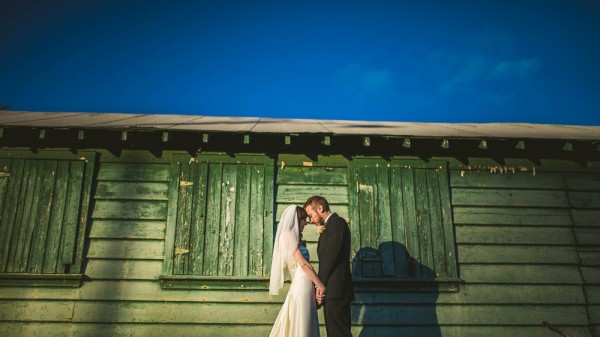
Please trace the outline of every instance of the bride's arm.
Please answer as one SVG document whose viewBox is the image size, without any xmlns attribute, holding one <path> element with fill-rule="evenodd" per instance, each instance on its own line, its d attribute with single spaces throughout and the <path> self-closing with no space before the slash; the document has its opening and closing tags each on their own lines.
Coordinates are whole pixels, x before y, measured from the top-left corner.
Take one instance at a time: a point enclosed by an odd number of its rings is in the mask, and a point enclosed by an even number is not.
<svg viewBox="0 0 600 337">
<path fill-rule="evenodd" d="M 325 287 L 322 281 L 320 280 L 311 264 L 305 259 L 302 253 L 297 247 L 294 253 L 294 257 L 299 267 L 301 267 L 318 289 L 324 291 Z"/>
</svg>

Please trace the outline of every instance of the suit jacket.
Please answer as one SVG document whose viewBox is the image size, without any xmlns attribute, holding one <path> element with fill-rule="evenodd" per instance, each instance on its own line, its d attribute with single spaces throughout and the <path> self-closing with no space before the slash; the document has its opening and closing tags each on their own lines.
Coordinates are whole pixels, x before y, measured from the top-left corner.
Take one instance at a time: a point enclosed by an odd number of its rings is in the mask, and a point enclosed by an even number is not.
<svg viewBox="0 0 600 337">
<path fill-rule="evenodd" d="M 334 212 L 329 218 L 326 224 L 325 230 L 319 237 L 317 252 L 319 259 L 319 270 L 318 275 L 325 285 L 327 290 L 326 297 L 330 299 L 354 299 L 354 290 L 352 282 L 352 277 L 350 269 L 350 252 L 351 234 L 347 222 Z"/>
</svg>

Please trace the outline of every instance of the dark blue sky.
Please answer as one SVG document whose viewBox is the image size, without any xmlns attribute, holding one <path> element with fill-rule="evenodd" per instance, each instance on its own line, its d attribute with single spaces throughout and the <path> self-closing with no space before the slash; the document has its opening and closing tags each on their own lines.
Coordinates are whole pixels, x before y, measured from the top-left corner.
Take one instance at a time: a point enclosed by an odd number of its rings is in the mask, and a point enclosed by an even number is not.
<svg viewBox="0 0 600 337">
<path fill-rule="evenodd" d="M 435 122 L 522 122 L 564 124 L 600 125 L 600 0 L 482 1 L 154 1 L 147 0 L 95 1 L 0 0 L 0 103 L 8 104 L 12 110 L 148 113 Z"/>
</svg>

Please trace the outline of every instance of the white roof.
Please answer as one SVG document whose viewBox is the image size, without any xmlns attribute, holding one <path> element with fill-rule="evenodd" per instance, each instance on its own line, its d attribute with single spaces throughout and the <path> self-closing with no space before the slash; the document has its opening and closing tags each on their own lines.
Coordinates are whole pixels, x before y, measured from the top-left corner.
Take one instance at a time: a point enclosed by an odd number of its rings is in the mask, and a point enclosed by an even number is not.
<svg viewBox="0 0 600 337">
<path fill-rule="evenodd" d="M 278 133 L 301 134 L 312 133 L 334 135 L 362 135 L 376 136 L 454 138 L 491 138 L 550 139 L 587 140 L 600 140 L 600 126 L 581 126 L 517 123 L 430 123 L 408 122 L 384 122 L 312 119 L 290 119 L 247 117 L 237 117 L 149 114 L 44 112 L 12 111 L 0 111 L 0 127 L 68 128 L 125 130 L 130 129 L 152 129 L 164 131 L 227 132 L 248 133 Z"/>
</svg>

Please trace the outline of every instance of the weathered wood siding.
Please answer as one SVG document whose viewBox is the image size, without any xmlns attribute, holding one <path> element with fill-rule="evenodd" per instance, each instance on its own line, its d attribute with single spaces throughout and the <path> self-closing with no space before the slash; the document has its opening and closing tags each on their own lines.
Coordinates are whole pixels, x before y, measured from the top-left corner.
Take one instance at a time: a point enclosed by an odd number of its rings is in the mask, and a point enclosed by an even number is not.
<svg viewBox="0 0 600 337">
<path fill-rule="evenodd" d="M 597 327 L 598 281 L 598 250 L 600 242 L 597 237 L 600 232 L 598 219 L 599 175 L 577 174 L 566 171 L 554 173 L 469 171 L 454 170 L 451 174 L 452 200 L 461 277 L 466 283 L 456 303 L 438 303 L 437 312 L 452 311 L 453 315 L 440 324 L 460 325 L 479 324 L 481 331 L 502 329 L 501 335 L 551 336 L 555 333 L 539 325 L 543 320 L 574 336 L 591 336 L 587 326 L 590 319 Z"/>
<path fill-rule="evenodd" d="M 450 170 L 449 180 L 458 256 L 458 274 L 465 282 L 459 292 L 382 291 L 376 287 L 360 289 L 353 307 L 354 336 L 511 336 L 553 337 L 558 335 L 540 324 L 544 320 L 574 336 L 592 336 L 588 328 L 588 321 L 597 329 L 600 324 L 600 181 L 599 174 L 575 174 L 570 172 L 505 174 L 476 171 Z M 8 336 L 262 336 L 268 335 L 285 295 L 269 296 L 266 290 L 164 290 L 157 279 L 163 272 L 165 237 L 169 190 L 170 157 L 163 160 L 121 160 L 108 155 L 108 159 L 99 158 L 85 273 L 89 278 L 81 288 L 0 287 L 0 330 Z M 313 168 L 288 159 L 284 168 L 277 162 L 275 188 L 276 220 L 288 204 L 302 204 L 310 195 L 321 194 L 329 197 L 334 211 L 350 220 L 347 168 L 343 161 L 319 161 Z M 316 235 L 311 225 L 305 231 L 312 259 L 316 263 Z"/>
</svg>

